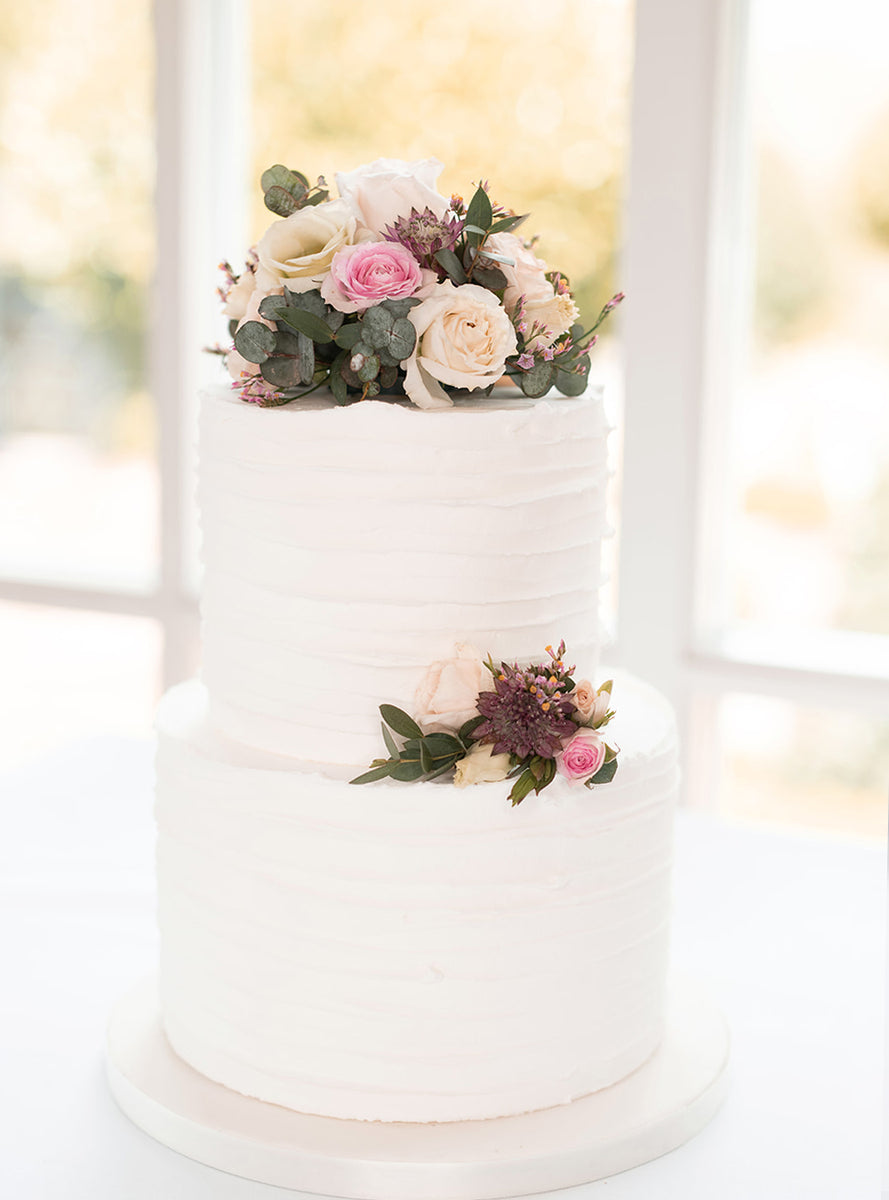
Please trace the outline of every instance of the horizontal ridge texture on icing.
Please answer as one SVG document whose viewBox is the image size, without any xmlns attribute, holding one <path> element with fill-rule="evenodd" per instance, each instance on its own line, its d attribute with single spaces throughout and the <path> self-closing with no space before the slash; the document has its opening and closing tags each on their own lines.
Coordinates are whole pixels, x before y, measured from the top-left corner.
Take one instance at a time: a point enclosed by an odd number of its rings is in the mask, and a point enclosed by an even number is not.
<svg viewBox="0 0 889 1200">
<path fill-rule="evenodd" d="M 308 401 L 260 411 L 220 387 L 205 390 L 201 400 L 199 494 L 203 540 L 203 680 L 208 690 L 212 723 L 233 739 L 281 755 L 340 763 L 367 762 L 379 752 L 379 704 L 386 701 L 409 709 L 416 688 L 429 664 L 452 654 L 455 642 L 469 643 L 497 658 L 539 658 L 546 644 L 563 636 L 583 675 L 594 676 L 599 647 L 597 619 L 602 537 L 607 533 L 605 511 L 607 425 L 599 393 L 534 402 L 498 397 L 431 414 L 400 403 L 369 401 L 345 408 Z"/>
<path fill-rule="evenodd" d="M 445 782 L 349 786 L 335 766 L 324 769 L 233 743 L 210 725 L 205 688 L 193 682 L 169 692 L 160 709 L 157 772 L 158 869 L 162 1015 L 172 1047 L 200 1072 L 236 1090 L 301 1111 L 358 1119 L 440 1121 L 494 1117 L 556 1105 L 611 1084 L 640 1065 L 655 1050 L 661 1031 L 667 953 L 672 812 L 677 782 L 675 736 L 670 708 L 651 688 L 616 677 L 614 739 L 622 748 L 616 781 L 592 790 L 562 780 L 513 809 L 505 782 L 458 789 Z"/>
</svg>

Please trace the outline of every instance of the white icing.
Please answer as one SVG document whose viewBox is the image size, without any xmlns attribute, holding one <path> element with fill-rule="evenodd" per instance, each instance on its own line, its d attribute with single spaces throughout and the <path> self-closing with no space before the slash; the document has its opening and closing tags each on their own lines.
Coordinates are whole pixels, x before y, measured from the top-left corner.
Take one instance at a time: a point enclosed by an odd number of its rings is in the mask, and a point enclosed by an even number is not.
<svg viewBox="0 0 889 1200">
<path fill-rule="evenodd" d="M 576 399 L 471 401 L 444 412 L 422 412 L 409 405 L 374 400 L 341 409 L 329 402 L 303 402 L 264 411 L 243 402 L 222 386 L 205 391 L 201 405 L 199 498 L 203 535 L 203 679 L 209 691 L 211 722 L 233 739 L 271 752 L 334 762 L 363 762 L 378 752 L 380 702 L 407 707 L 428 664 L 451 654 L 455 642 L 470 642 L 499 658 L 537 659 L 552 639 L 565 637 L 571 659 L 585 676 L 594 677 L 599 646 L 597 620 L 601 539 L 605 534 L 606 422 L 598 389 Z"/>
<path fill-rule="evenodd" d="M 592 790 L 562 780 L 513 809 L 506 799 L 509 783 L 455 789 L 450 783 L 349 785 L 347 768 L 317 767 L 233 743 L 210 727 L 205 689 L 193 682 L 173 690 L 160 707 L 157 771 L 158 871 L 162 1001 L 166 1032 L 178 1053 L 204 1074 L 239 1091 L 298 1110 L 359 1119 L 437 1121 L 494 1117 L 563 1103 L 625 1077 L 653 1052 L 660 1036 L 668 930 L 671 815 L 678 776 L 672 715 L 661 697 L 643 685 L 618 676 L 613 693 L 619 716 L 610 728 L 622 752 L 616 781 Z"/>
</svg>

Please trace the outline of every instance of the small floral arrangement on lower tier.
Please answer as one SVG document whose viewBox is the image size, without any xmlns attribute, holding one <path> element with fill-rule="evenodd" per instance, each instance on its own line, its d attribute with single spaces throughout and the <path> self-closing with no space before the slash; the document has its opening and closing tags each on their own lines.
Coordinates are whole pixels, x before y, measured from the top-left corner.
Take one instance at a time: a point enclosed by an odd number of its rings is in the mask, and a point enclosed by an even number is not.
<svg viewBox="0 0 889 1200">
<path fill-rule="evenodd" d="M 455 658 L 433 664 L 416 695 L 418 713 L 415 718 L 393 705 L 381 704 L 382 732 L 389 757 L 374 760 L 369 770 L 349 782 L 362 784 L 388 778 L 400 781 L 431 780 L 452 771 L 455 786 L 514 779 L 509 798 L 515 807 L 532 791 L 538 794 L 559 776 L 590 787 L 610 782 L 616 774 L 618 749 L 606 743 L 600 733 L 615 715 L 611 707 L 612 680 L 595 689 L 588 680 L 573 681 L 574 667 L 565 666 L 565 641 L 555 650 L 547 646 L 548 661 L 528 666 L 483 660 L 472 646 L 458 645 Z"/>
<path fill-rule="evenodd" d="M 565 275 L 547 265 L 517 231 L 527 218 L 490 199 L 488 182 L 479 183 L 467 205 L 461 196 L 442 197 L 435 186 L 443 165 L 433 158 L 414 162 L 382 159 L 348 173 L 336 173 L 339 196 L 332 199 L 323 176 L 313 183 L 299 171 L 277 164 L 264 172 L 261 180 L 266 206 L 278 216 L 251 250 L 240 274 L 224 262 L 225 284 L 220 290 L 233 344 L 214 350 L 223 356 L 240 398 L 264 407 L 286 404 L 325 386 L 341 406 L 375 397 L 406 397 L 421 409 L 451 406 L 454 391 L 487 393 L 507 376 L 530 398 L 541 397 L 553 388 L 570 397 L 584 392 L 598 327 L 624 297 L 616 294 L 589 328 L 584 327 Z"/>
</svg>

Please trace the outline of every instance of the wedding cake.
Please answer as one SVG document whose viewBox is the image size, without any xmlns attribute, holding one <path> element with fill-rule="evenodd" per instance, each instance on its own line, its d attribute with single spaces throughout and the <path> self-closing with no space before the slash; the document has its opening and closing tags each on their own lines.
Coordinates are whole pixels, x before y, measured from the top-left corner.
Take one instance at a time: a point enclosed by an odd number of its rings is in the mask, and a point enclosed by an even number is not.
<svg viewBox="0 0 889 1200">
<path fill-rule="evenodd" d="M 672 813 L 678 781 L 671 709 L 652 688 L 621 675 L 598 686 L 600 544 L 606 533 L 607 425 L 600 392 L 587 379 L 595 328 L 584 329 L 567 283 L 515 233 L 524 218 L 494 204 L 481 185 L 468 203 L 436 192 L 439 164 L 381 161 L 338 178 L 339 196 L 280 165 L 262 176 L 267 205 L 279 216 L 223 290 L 234 344 L 224 351 L 233 385 L 206 389 L 201 401 L 199 498 L 204 558 L 202 677 L 166 695 L 158 717 L 157 799 L 161 1009 L 164 1030 L 175 1052 L 200 1073 L 238 1092 L 304 1113 L 387 1122 L 447 1122 L 504 1116 L 563 1104 L 622 1080 L 652 1056 L 663 1033 Z"/>
</svg>

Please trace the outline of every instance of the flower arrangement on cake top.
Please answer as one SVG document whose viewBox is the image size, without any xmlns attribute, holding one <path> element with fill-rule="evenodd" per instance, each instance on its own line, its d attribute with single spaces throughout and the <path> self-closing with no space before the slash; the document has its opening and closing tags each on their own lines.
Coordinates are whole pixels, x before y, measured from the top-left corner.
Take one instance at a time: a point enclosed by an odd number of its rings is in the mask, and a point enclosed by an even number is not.
<svg viewBox="0 0 889 1200">
<path fill-rule="evenodd" d="M 472 646 L 458 645 L 454 659 L 433 663 L 416 694 L 417 716 L 413 717 L 393 705 L 381 704 L 382 731 L 389 758 L 374 760 L 369 770 L 351 781 L 358 785 L 388 778 L 400 781 L 431 780 L 452 771 L 455 786 L 515 779 L 509 797 L 515 807 L 533 790 L 538 794 L 559 776 L 591 786 L 610 782 L 616 773 L 618 749 L 607 744 L 600 733 L 616 714 L 610 707 L 612 684 L 610 680 L 595 689 L 589 681 L 574 682 L 574 667 L 564 665 L 565 641 L 555 650 L 547 646 L 549 661 L 524 667 L 484 660 Z M 394 734 L 404 740 L 400 747 Z"/>
<path fill-rule="evenodd" d="M 278 216 L 253 248 L 239 276 L 224 262 L 225 285 L 220 291 L 234 344 L 222 353 L 241 399 L 265 406 L 285 404 L 326 386 L 341 405 L 377 396 L 407 396 L 418 408 L 435 409 L 452 405 L 452 391 L 488 393 L 501 377 L 511 377 L 527 397 L 541 397 L 554 387 L 567 396 L 583 393 L 599 325 L 623 298 L 620 293 L 607 303 L 592 326 L 585 330 L 565 277 L 536 256 L 533 246 L 515 233 L 527 218 L 492 201 L 486 181 L 478 186 L 467 206 L 460 196 L 442 197 L 435 188 L 442 164 L 433 159 L 416 162 L 383 159 L 336 177 L 340 197 L 331 199 L 323 176 L 312 185 L 304 174 L 277 164 L 262 174 L 266 206 Z"/>
</svg>

